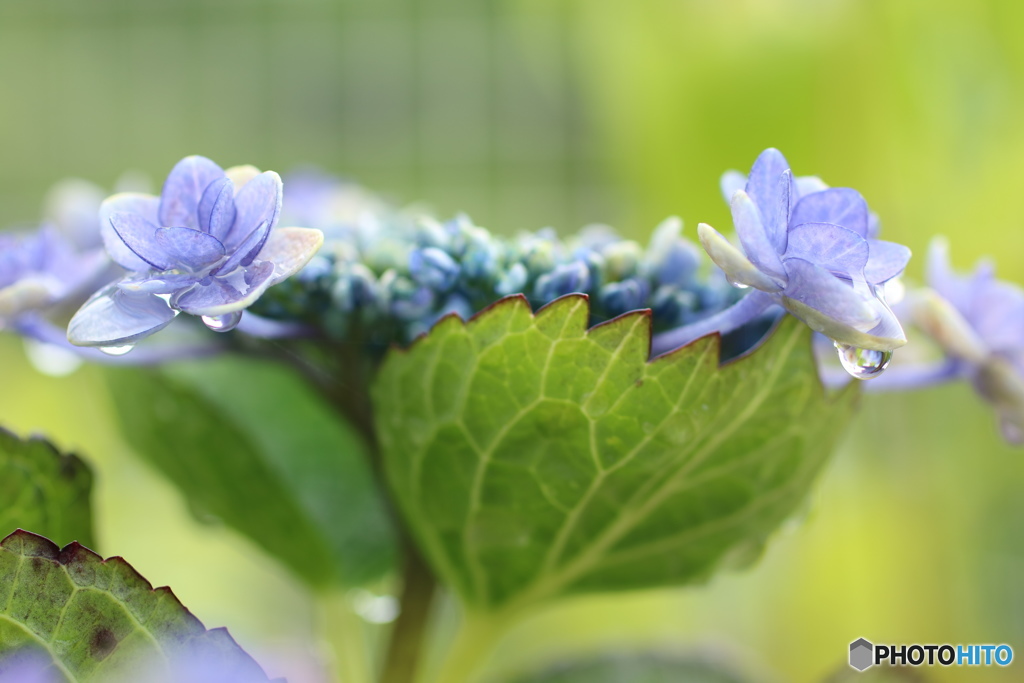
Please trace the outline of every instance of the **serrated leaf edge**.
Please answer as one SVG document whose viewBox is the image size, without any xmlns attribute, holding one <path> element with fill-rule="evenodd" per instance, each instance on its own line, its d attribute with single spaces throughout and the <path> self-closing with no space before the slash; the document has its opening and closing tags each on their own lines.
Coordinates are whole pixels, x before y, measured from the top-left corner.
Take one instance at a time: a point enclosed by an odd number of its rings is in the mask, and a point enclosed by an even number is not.
<svg viewBox="0 0 1024 683">
<path fill-rule="evenodd" d="M 104 565 L 109 563 L 122 565 L 132 577 L 138 579 L 150 592 L 172 600 L 190 622 L 204 633 L 221 633 L 243 653 L 248 654 L 238 645 L 226 627 L 205 628 L 204 624 L 185 607 L 169 587 L 165 586 L 156 588 L 121 556 L 112 556 L 106 559 L 78 542 L 74 541 L 61 548 L 44 536 L 22 529 L 18 529 L 0 540 L 0 549 L 22 555 L 22 551 L 9 550 L 8 546 L 14 541 L 18 541 L 37 550 L 36 554 L 24 554 L 23 557 L 35 557 L 60 565 L 66 573 L 68 566 L 84 557 L 97 560 Z M 131 610 L 126 609 L 125 612 L 138 628 L 152 640 L 166 661 L 170 661 L 164 648 L 138 620 Z M 50 651 L 49 643 L 22 624 L 0 612 L 0 618 L 10 622 L 44 645 L 47 651 Z M 78 680 L 57 658 L 52 658 L 54 665 L 71 681 Z M 69 572 L 69 577 L 77 590 L 82 590 Z M 259 668 L 258 664 L 253 660 L 253 664 Z M 68 600 L 63 609 L 67 609 Z"/>
</svg>

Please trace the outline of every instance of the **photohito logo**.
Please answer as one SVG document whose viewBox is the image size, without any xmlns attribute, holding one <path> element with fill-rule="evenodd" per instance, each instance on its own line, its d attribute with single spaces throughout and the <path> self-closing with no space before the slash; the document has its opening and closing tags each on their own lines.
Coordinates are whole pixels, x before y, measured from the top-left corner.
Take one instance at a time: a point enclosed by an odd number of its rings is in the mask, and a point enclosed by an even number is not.
<svg viewBox="0 0 1024 683">
<path fill-rule="evenodd" d="M 1007 666 L 1013 661 L 1013 649 L 1005 644 L 940 645 L 932 644 L 888 645 L 874 644 L 864 638 L 858 638 L 849 645 L 849 665 L 860 672 L 874 665 L 905 666 L 935 665 L 948 666 Z"/>
</svg>

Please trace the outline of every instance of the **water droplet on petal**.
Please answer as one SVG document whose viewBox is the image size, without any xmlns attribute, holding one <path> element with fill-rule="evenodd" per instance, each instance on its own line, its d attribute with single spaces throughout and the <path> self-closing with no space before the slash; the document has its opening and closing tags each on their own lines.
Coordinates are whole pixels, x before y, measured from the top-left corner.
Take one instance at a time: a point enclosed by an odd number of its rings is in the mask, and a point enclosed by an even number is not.
<svg viewBox="0 0 1024 683">
<path fill-rule="evenodd" d="M 740 289 L 748 289 L 749 285 L 734 281 L 730 278 L 726 278 L 729 283 L 735 288 Z"/>
<path fill-rule="evenodd" d="M 126 344 L 128 345 L 117 346 L 99 347 L 99 350 L 104 353 L 111 356 L 122 356 L 128 353 L 134 348 L 134 344 Z"/>
<path fill-rule="evenodd" d="M 236 328 L 242 317 L 242 311 L 236 311 L 224 315 L 216 316 L 202 316 L 203 323 L 210 329 L 216 332 L 227 332 Z"/>
<path fill-rule="evenodd" d="M 835 346 L 838 352 L 839 360 L 846 371 L 853 377 L 860 380 L 867 380 L 879 376 L 888 367 L 893 354 L 893 350 L 878 350 L 861 348 L 835 342 Z"/>
</svg>

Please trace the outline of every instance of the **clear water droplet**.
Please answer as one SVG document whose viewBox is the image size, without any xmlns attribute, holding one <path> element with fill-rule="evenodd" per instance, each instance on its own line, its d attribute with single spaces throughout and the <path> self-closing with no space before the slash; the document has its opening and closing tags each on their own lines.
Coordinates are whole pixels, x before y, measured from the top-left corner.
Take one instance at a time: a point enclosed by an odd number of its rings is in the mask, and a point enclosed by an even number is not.
<svg viewBox="0 0 1024 683">
<path fill-rule="evenodd" d="M 215 316 L 202 316 L 203 323 L 210 329 L 217 332 L 227 332 L 236 328 L 242 317 L 242 311 L 236 311 L 225 315 Z"/>
<path fill-rule="evenodd" d="M 126 344 L 128 345 L 117 346 L 99 347 L 99 350 L 104 353 L 111 356 L 122 356 L 128 353 L 134 348 L 134 344 Z"/>
<path fill-rule="evenodd" d="M 839 360 L 846 371 L 853 377 L 860 380 L 866 380 L 874 378 L 882 374 L 889 364 L 893 354 L 893 350 L 882 350 L 865 349 L 835 342 L 835 346 L 838 352 Z"/>
<path fill-rule="evenodd" d="M 734 281 L 728 278 L 726 278 L 729 283 L 735 288 L 740 289 L 748 289 L 750 285 L 748 285 Z"/>
</svg>

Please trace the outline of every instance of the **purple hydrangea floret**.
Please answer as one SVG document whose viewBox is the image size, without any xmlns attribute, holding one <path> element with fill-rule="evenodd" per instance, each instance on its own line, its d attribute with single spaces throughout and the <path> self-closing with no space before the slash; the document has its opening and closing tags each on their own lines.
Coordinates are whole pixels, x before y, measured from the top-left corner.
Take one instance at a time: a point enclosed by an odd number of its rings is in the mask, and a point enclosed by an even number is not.
<svg viewBox="0 0 1024 683">
<path fill-rule="evenodd" d="M 36 232 L 27 234 L 0 234 L 0 329 L 6 327 L 22 314 L 47 308 L 62 302 L 95 279 L 108 263 L 102 248 L 81 252 L 52 226 L 45 226 Z"/>
<path fill-rule="evenodd" d="M 319 230 L 277 226 L 282 203 L 282 183 L 279 175 L 246 166 L 225 170 L 205 157 L 193 156 L 181 160 L 170 173 L 159 197 L 133 193 L 116 194 L 103 202 L 100 211 L 101 234 L 110 258 L 130 272 L 124 278 L 95 293 L 70 321 L 67 338 L 76 346 L 127 347 L 168 325 L 180 311 L 202 318 L 209 328 L 222 332 L 237 326 L 243 310 L 256 301 L 266 289 L 299 271 L 320 247 L 324 238 Z"/>
<path fill-rule="evenodd" d="M 95 281 L 107 267 L 109 262 L 99 240 L 95 212 L 102 198 L 100 189 L 84 181 L 69 180 L 54 188 L 48 199 L 44 225 L 34 232 L 0 234 L 0 329 L 16 326 L 19 319 L 26 315 L 61 305 L 78 304 L 72 300 L 90 286 L 95 286 Z"/>
<path fill-rule="evenodd" d="M 741 189 L 741 176 L 733 172 L 723 178 L 723 191 L 731 192 L 730 205 L 742 252 L 709 225 L 701 224 L 697 232 L 706 251 L 734 284 L 754 288 L 811 326 L 841 344 L 887 352 L 907 343 L 902 328 L 880 294 L 880 285 L 902 273 L 911 251 L 903 245 L 876 239 L 877 223 L 859 192 L 848 188 L 829 188 L 816 178 L 794 178 L 786 160 L 777 149 L 768 149 L 759 156 Z"/>
<path fill-rule="evenodd" d="M 981 262 L 970 276 L 959 275 L 950 268 L 946 241 L 937 238 L 931 245 L 928 263 L 928 283 L 932 289 L 913 297 L 909 306 L 913 322 L 927 332 L 944 350 L 952 363 L 953 374 L 970 380 L 980 395 L 996 408 L 1004 437 L 1013 444 L 1024 444 L 1024 291 L 1017 285 L 997 279 L 991 262 Z"/>
<path fill-rule="evenodd" d="M 709 334 L 728 334 L 785 309 L 834 341 L 851 374 L 860 379 L 874 378 L 887 366 L 893 350 L 907 343 L 901 324 L 883 299 L 883 285 L 901 274 L 911 254 L 905 246 L 877 239 L 878 221 L 858 192 L 848 188 L 830 188 L 817 177 L 794 177 L 785 158 L 778 150 L 768 149 L 758 157 L 749 176 L 731 170 L 722 177 L 722 190 L 730 204 L 741 247 L 737 248 L 710 225 L 698 224 L 698 236 L 706 252 L 735 286 L 752 290 L 733 305 L 713 315 L 656 335 L 652 342 L 652 353 L 665 353 Z"/>
</svg>

